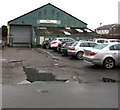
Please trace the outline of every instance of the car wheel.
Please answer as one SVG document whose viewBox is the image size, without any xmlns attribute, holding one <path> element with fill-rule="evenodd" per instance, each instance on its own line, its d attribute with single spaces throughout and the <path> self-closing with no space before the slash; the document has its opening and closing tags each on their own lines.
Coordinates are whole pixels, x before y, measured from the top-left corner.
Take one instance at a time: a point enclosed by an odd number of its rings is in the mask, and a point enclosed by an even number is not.
<svg viewBox="0 0 120 110">
<path fill-rule="evenodd" d="M 82 58 L 83 60 L 83 52 L 78 52 L 76 56 L 77 56 L 77 58 L 81 60 Z"/>
<path fill-rule="evenodd" d="M 111 58 L 106 58 L 104 61 L 103 66 L 108 69 L 110 69 L 114 67 L 115 65 L 115 61 Z"/>
</svg>

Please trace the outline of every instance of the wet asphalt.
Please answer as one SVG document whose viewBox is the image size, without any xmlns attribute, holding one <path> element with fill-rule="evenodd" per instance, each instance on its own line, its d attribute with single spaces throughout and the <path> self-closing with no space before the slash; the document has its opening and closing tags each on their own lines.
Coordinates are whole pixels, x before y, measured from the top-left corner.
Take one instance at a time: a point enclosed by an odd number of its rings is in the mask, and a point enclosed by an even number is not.
<svg viewBox="0 0 120 110">
<path fill-rule="evenodd" d="M 3 70 L 3 74 L 2 100 L 2 104 L 3 108 L 118 108 L 118 97 L 119 67 L 114 68 L 109 70 L 104 68 L 100 66 L 96 66 L 85 63 L 83 60 L 78 60 L 61 54 L 52 50 L 48 49 L 44 49 L 40 48 L 36 49 L 13 49 L 9 48 L 11 49 L 6 49 L 3 53 L 3 59 L 7 59 L 4 61 L 2 66 Z M 20 64 L 8 64 L 8 60 L 9 61 L 14 58 L 17 61 L 23 59 L 27 60 Z M 15 55 L 16 51 L 20 54 L 19 55 Z M 9 55 L 6 54 L 8 51 Z M 28 53 L 30 55 L 27 57 Z M 20 74 L 18 74 L 14 73 L 16 72 Z M 24 52 L 24 54 L 21 53 Z"/>
</svg>

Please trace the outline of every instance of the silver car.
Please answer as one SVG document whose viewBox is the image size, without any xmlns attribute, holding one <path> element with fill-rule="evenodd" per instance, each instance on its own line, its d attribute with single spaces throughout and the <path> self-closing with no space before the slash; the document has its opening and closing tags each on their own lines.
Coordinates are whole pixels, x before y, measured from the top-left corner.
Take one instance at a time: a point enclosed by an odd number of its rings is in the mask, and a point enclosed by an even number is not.
<svg viewBox="0 0 120 110">
<path fill-rule="evenodd" d="M 100 44 L 94 47 L 90 50 L 84 50 L 83 60 L 86 62 L 90 63 L 104 66 L 106 68 L 110 69 L 117 65 L 120 65 L 120 43 L 112 43 L 108 44 Z"/>
</svg>

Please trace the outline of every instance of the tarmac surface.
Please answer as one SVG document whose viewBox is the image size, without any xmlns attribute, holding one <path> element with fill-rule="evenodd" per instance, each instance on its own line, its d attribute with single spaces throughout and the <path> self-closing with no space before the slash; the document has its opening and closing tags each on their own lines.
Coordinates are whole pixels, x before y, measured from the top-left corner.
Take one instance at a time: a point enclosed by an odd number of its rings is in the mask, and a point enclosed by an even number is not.
<svg viewBox="0 0 120 110">
<path fill-rule="evenodd" d="M 5 48 L 2 53 L 2 107 L 5 108 L 118 108 L 118 85 L 119 67 L 109 70 L 102 67 L 90 65 L 86 63 L 82 60 L 77 60 L 60 54 L 49 49 L 43 49 L 39 48 L 35 49 L 27 48 Z M 102 79 L 107 79 L 106 81 Z"/>
</svg>

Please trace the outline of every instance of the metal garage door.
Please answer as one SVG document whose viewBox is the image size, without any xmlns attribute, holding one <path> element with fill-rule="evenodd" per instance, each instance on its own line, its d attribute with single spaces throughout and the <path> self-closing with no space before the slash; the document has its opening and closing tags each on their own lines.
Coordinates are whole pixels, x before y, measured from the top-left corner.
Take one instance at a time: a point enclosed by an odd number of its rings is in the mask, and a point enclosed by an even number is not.
<svg viewBox="0 0 120 110">
<path fill-rule="evenodd" d="M 11 28 L 12 42 L 13 46 L 28 46 L 32 41 L 31 28 L 31 26 L 11 26 Z"/>
</svg>

